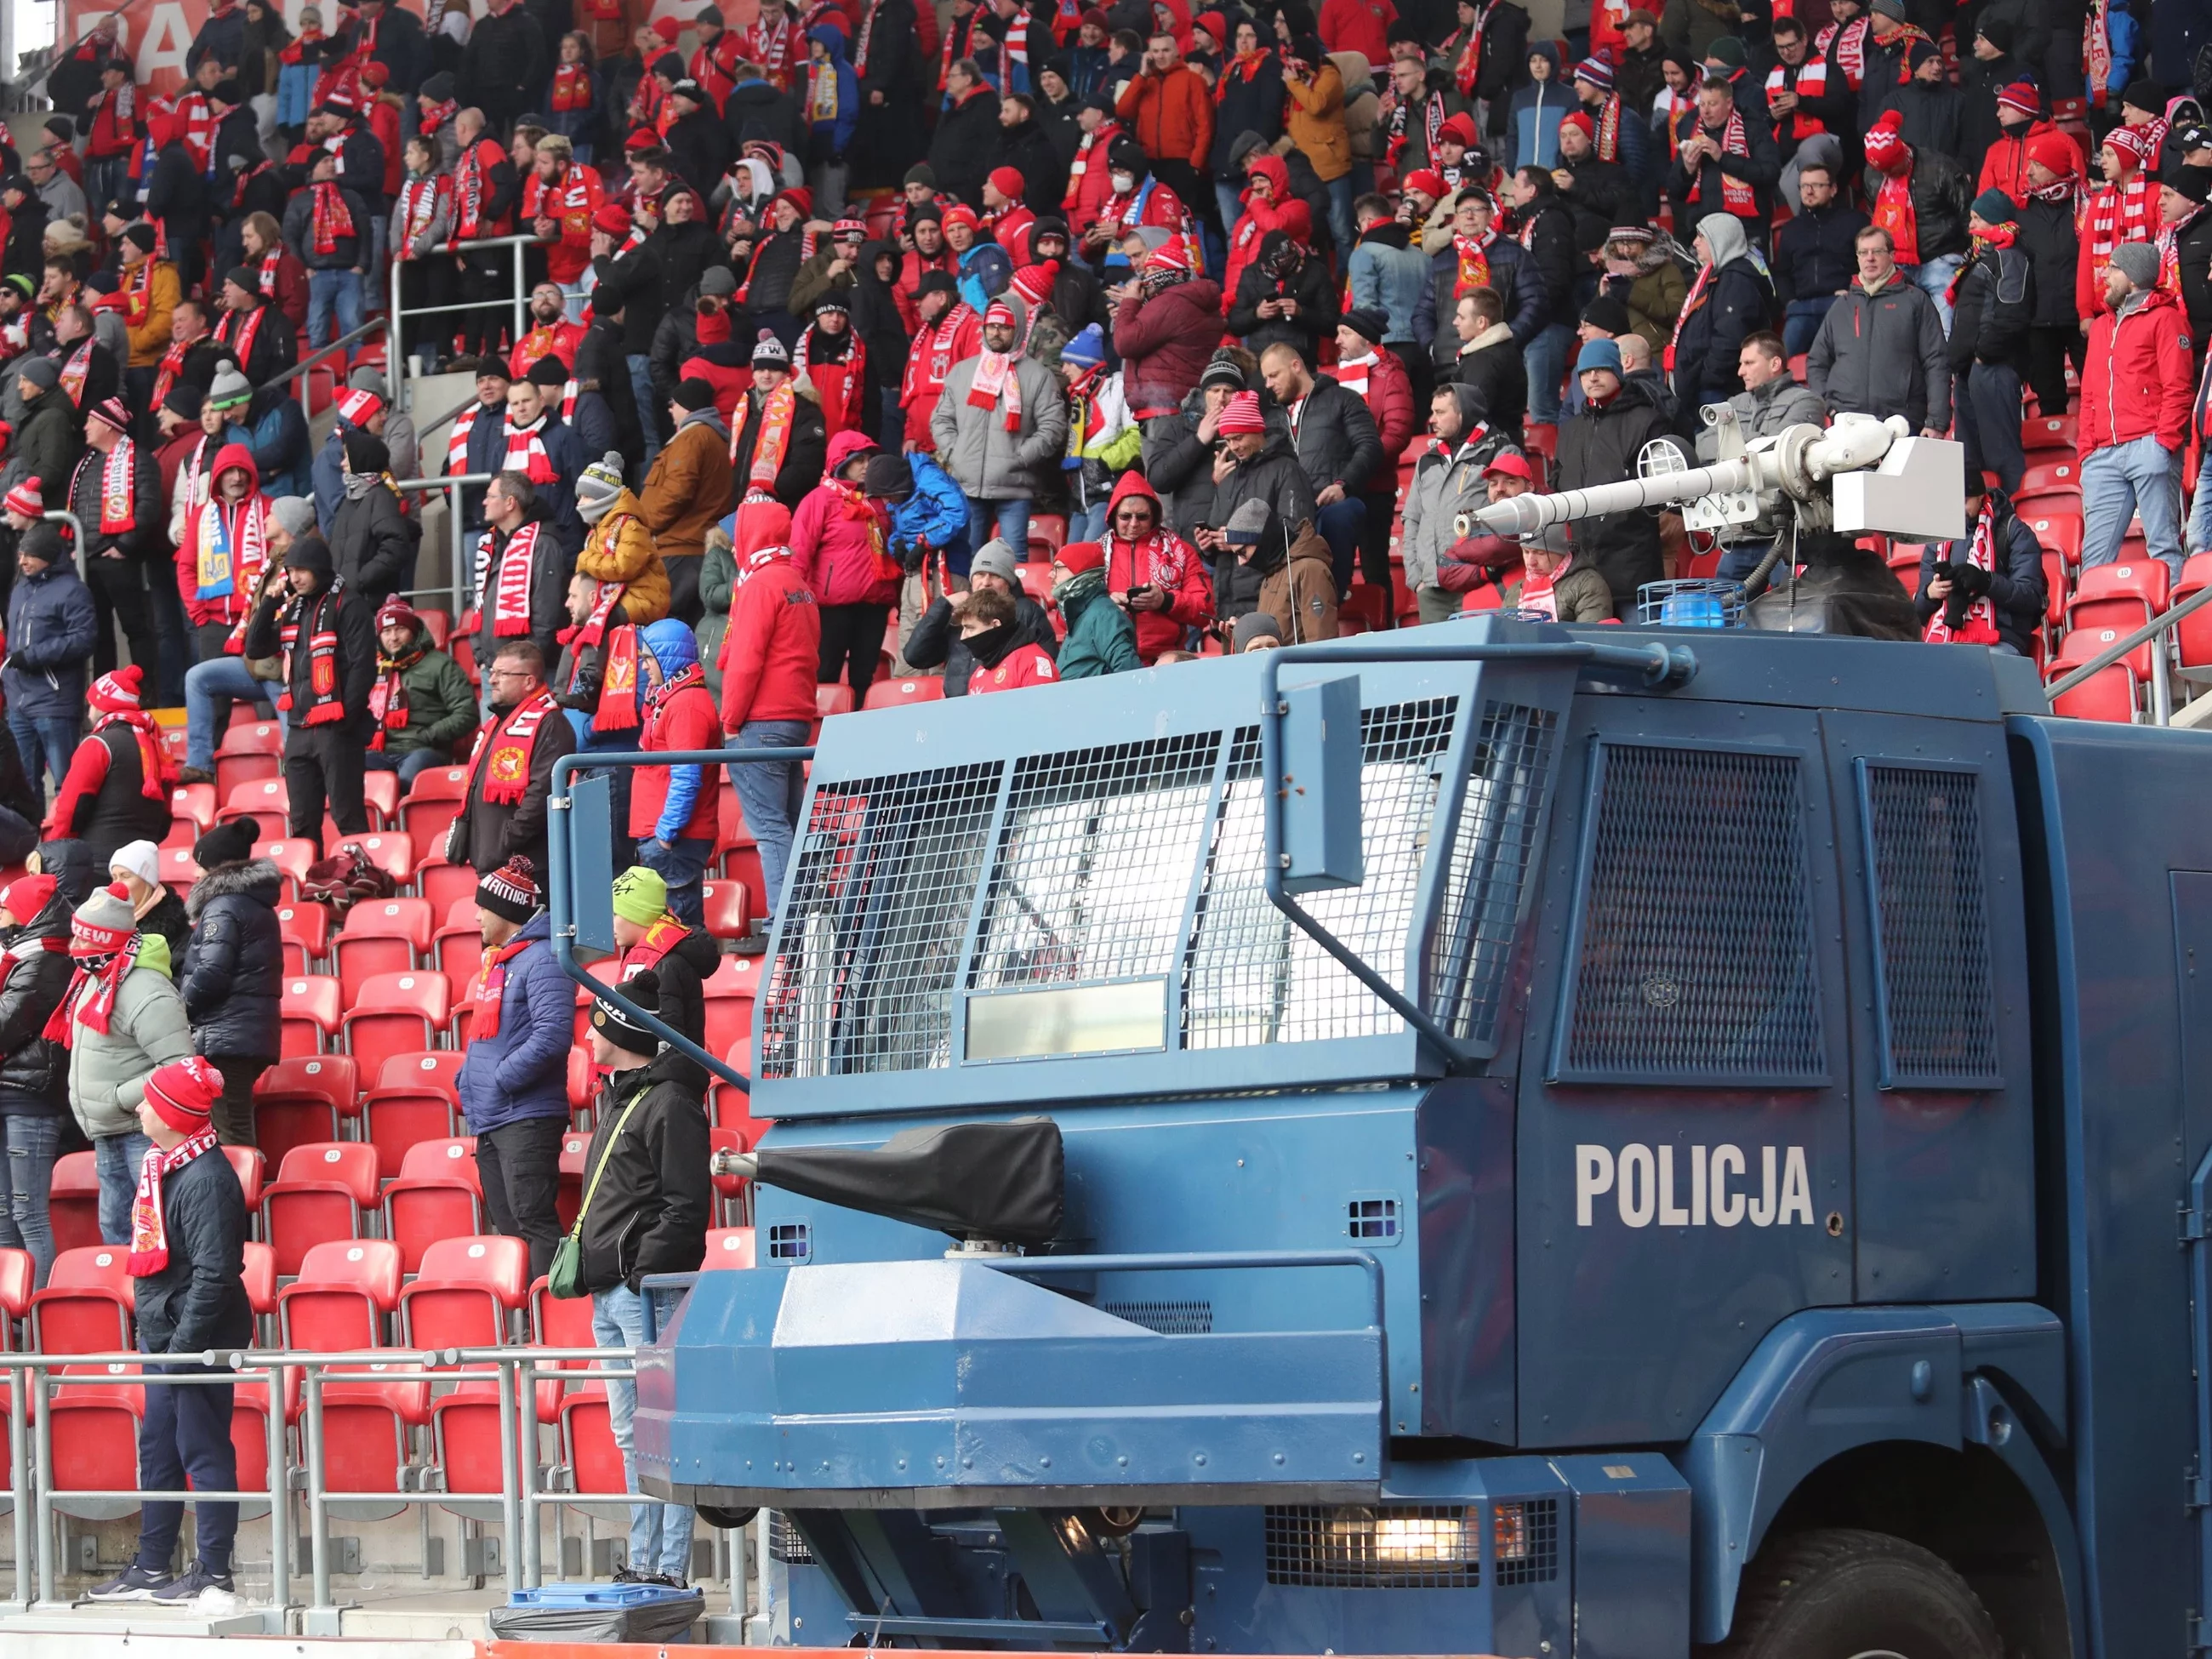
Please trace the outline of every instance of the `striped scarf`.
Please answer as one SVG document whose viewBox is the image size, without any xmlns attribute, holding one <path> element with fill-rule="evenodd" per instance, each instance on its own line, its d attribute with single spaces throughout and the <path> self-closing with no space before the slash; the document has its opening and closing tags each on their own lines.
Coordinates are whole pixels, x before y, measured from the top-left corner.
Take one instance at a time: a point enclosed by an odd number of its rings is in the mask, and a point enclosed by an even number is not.
<svg viewBox="0 0 2212 1659">
<path fill-rule="evenodd" d="M 2153 201 L 2146 172 L 2137 169 L 2115 183 L 2108 183 L 2093 192 L 2077 215 L 2077 233 L 2090 258 L 2090 276 L 2094 292 L 2116 248 L 2123 242 L 2148 240 L 2153 235 Z"/>
</svg>

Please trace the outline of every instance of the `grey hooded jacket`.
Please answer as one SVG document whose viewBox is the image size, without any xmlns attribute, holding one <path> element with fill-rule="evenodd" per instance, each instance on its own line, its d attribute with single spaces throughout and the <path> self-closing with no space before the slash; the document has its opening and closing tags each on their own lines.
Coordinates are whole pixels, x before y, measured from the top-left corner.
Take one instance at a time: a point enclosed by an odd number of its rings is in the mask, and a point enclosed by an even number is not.
<svg viewBox="0 0 2212 1659">
<path fill-rule="evenodd" d="M 90 1139 L 137 1131 L 137 1111 L 147 1078 L 160 1066 L 190 1058 L 195 1051 L 182 995 L 171 980 L 169 948 L 160 934 L 143 934 L 138 957 L 119 985 L 106 1033 L 97 1032 L 73 1016 L 68 1080 L 69 1103 L 79 1125 Z"/>
</svg>

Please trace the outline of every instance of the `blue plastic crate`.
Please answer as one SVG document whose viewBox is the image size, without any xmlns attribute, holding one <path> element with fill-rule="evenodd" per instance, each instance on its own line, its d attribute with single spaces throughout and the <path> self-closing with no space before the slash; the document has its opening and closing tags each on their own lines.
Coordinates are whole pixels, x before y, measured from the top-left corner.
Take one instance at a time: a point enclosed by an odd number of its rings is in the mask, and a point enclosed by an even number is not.
<svg viewBox="0 0 2212 1659">
<path fill-rule="evenodd" d="M 509 1607 L 623 1608 L 696 1595 L 697 1591 L 657 1584 L 578 1583 L 544 1584 L 534 1589 L 517 1589 L 509 1594 Z"/>
</svg>

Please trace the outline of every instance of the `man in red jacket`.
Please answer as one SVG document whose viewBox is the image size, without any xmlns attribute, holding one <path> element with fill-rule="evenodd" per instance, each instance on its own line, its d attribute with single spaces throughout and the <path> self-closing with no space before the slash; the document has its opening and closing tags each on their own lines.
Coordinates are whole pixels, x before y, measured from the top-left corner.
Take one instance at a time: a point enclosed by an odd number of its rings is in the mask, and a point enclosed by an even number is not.
<svg viewBox="0 0 2212 1659">
<path fill-rule="evenodd" d="M 746 501 L 735 516 L 732 546 L 737 568 L 727 629 L 719 660 L 723 679 L 721 726 L 730 749 L 789 748 L 806 744 L 816 713 L 816 683 L 820 654 L 821 620 L 814 596 L 792 565 L 790 513 L 779 503 L 769 499 Z M 763 913 L 778 904 L 803 790 L 801 769 L 792 763 L 733 763 L 727 769 L 746 823 L 757 842 L 766 890 L 757 897 Z"/>
<path fill-rule="evenodd" d="M 1399 355 L 1381 343 L 1389 322 L 1382 311 L 1357 307 L 1341 314 L 1335 332 L 1339 359 L 1329 371 L 1343 386 L 1362 396 L 1376 426 L 1382 455 L 1360 493 L 1368 514 L 1358 541 L 1359 564 L 1367 584 L 1385 594 L 1380 626 L 1391 626 L 1390 530 L 1395 500 L 1400 459 L 1415 432 L 1414 400 L 1411 380 Z"/>
<path fill-rule="evenodd" d="M 2118 246 L 2102 276 L 2103 312 L 2091 323 L 2081 395 L 2080 442 L 2084 526 L 2081 559 L 2084 568 L 2113 562 L 2132 518 L 2140 514 L 2148 552 L 2164 560 L 2178 579 L 2184 563 L 2180 536 L 2180 472 L 2193 390 L 2192 356 L 2185 322 L 2172 296 L 2159 289 L 2160 252 L 2148 241 Z"/>
<path fill-rule="evenodd" d="M 627 832 L 635 840 L 637 860 L 662 876 L 668 908 L 690 927 L 703 927 L 702 879 L 717 837 L 720 774 L 708 764 L 640 766 L 634 774 Z M 683 752 L 720 748 L 720 726 L 713 696 L 708 691 L 691 630 L 683 623 L 667 617 L 639 629 L 639 666 L 647 694 L 638 743 L 645 752 Z"/>
</svg>

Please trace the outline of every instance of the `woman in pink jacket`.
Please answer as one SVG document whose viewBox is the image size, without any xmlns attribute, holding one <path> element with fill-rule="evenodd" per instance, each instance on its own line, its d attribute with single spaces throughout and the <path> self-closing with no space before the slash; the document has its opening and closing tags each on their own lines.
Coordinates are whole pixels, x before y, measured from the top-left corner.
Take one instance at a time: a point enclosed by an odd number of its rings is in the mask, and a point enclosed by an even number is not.
<svg viewBox="0 0 2212 1659">
<path fill-rule="evenodd" d="M 901 570 L 888 550 L 889 515 L 880 502 L 872 500 L 862 487 L 867 460 L 878 447 L 862 434 L 848 431 L 829 440 L 823 482 L 802 500 L 792 520 L 793 568 L 817 599 L 821 617 L 820 683 L 831 684 L 844 673 L 853 690 L 856 707 L 874 679 L 892 605 L 896 602 Z"/>
</svg>

